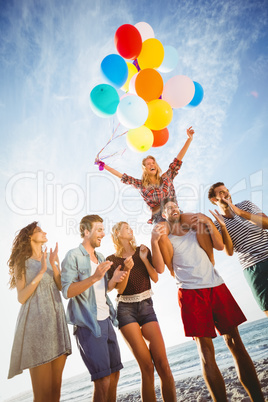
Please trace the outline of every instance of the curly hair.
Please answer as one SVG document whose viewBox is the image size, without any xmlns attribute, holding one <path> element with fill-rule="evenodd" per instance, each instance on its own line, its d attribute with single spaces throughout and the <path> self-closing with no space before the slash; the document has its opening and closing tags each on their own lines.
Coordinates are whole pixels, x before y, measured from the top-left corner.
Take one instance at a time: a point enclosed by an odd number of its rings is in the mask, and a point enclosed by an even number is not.
<svg viewBox="0 0 268 402">
<path fill-rule="evenodd" d="M 220 186 L 224 186 L 226 185 L 222 182 L 218 182 L 214 184 L 210 187 L 210 188 L 208 192 L 208 198 L 213 204 L 214 202 L 210 199 L 215 198 L 216 194 L 215 196 L 215 189 Z"/>
<path fill-rule="evenodd" d="M 127 224 L 128 226 L 128 223 L 123 221 L 121 221 L 117 223 L 112 227 L 112 232 L 111 234 L 112 238 L 116 251 L 116 255 L 120 257 L 122 257 L 123 251 L 124 249 L 118 237 L 118 234 L 123 224 Z M 136 242 L 134 237 L 133 235 L 133 239 L 130 242 L 130 244 L 134 251 L 136 251 L 137 245 L 136 247 Z"/>
<path fill-rule="evenodd" d="M 142 166 L 143 172 L 141 180 L 142 181 L 142 185 L 145 187 L 149 186 L 151 184 L 150 179 L 150 177 L 147 172 L 145 167 L 145 163 L 148 159 L 152 159 L 155 163 L 157 170 L 156 178 L 157 180 L 157 185 L 158 187 L 161 183 L 161 176 L 162 172 L 154 157 L 150 155 L 147 156 L 147 157 L 142 160 Z"/>
<path fill-rule="evenodd" d="M 20 230 L 20 232 L 16 236 L 13 242 L 11 254 L 8 262 L 10 279 L 9 282 L 10 289 L 15 288 L 17 279 L 21 279 L 25 272 L 25 261 L 31 257 L 32 253 L 31 240 L 30 238 L 39 222 L 35 221 Z M 16 276 L 15 273 L 15 268 L 16 270 Z"/>
</svg>

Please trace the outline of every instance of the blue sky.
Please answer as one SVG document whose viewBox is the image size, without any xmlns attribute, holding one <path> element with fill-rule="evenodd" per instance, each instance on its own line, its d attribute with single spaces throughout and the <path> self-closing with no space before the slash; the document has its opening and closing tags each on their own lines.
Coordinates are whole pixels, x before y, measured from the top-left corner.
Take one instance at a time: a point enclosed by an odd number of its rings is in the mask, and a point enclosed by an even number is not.
<svg viewBox="0 0 268 402">
<path fill-rule="evenodd" d="M 1 200 L 1 298 L 2 304 L 1 381 L 0 387 L 3 398 L 11 397 L 21 390 L 30 389 L 29 371 L 11 380 L 6 379 L 16 319 L 19 309 L 15 291 L 8 291 L 8 269 L 6 263 L 16 231 L 34 220 L 40 221 L 44 230 L 48 233 L 48 248 L 58 241 L 60 259 L 80 242 L 77 226 L 82 216 L 88 213 L 98 213 L 105 219 L 106 233 L 100 251 L 107 255 L 114 251 L 109 234 L 112 224 L 120 220 L 128 220 L 135 231 L 137 242 L 150 245 L 150 228 L 146 223 L 149 213 L 139 194 L 108 174 L 98 171 L 94 164 L 95 155 L 105 145 L 118 122 L 116 118 L 102 119 L 93 114 L 89 106 L 89 93 L 94 86 L 103 82 L 100 72 L 100 63 L 105 56 L 115 52 L 114 35 L 117 28 L 126 23 L 135 24 L 141 21 L 149 22 L 161 44 L 174 46 L 178 50 L 179 62 L 174 72 L 162 75 L 165 83 L 172 75 L 183 74 L 203 85 L 205 96 L 200 106 L 191 110 L 176 109 L 169 127 L 170 139 L 162 148 L 152 148 L 148 153 L 153 154 L 164 172 L 186 139 L 186 128 L 192 125 L 196 133 L 175 184 L 181 208 L 185 211 L 199 211 L 208 214 L 212 206 L 207 200 L 207 189 L 214 181 L 224 181 L 232 193 L 235 202 L 250 198 L 268 214 L 267 112 L 268 108 L 267 84 L 268 80 L 268 0 L 164 1 L 145 1 L 134 2 L 101 0 L 95 1 L 74 0 L 41 2 L 26 0 L 22 2 L 0 0 L 0 89 L 1 151 L 0 184 L 3 196 Z M 170 346 L 185 340 L 179 314 L 175 284 L 165 272 L 154 288 L 154 302 L 166 344 Z M 216 266 L 250 321 L 263 317 L 251 295 L 236 257 L 226 257 L 222 252 L 216 252 Z M 111 159 L 111 166 L 136 177 L 141 177 L 141 161 L 145 155 L 129 150 L 123 137 L 113 142 L 107 153 L 127 148 L 123 156 Z M 86 371 L 73 343 L 73 355 L 68 359 L 64 373 L 64 378 Z M 123 358 L 128 360 L 131 356 L 119 335 Z"/>
</svg>

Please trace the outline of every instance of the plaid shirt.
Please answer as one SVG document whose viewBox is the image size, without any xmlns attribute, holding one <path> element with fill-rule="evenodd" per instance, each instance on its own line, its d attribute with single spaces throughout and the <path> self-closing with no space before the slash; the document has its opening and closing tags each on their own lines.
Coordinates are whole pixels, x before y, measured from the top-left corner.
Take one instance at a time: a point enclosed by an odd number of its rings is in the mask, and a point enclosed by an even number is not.
<svg viewBox="0 0 268 402">
<path fill-rule="evenodd" d="M 144 200 L 152 211 L 152 207 L 161 206 L 162 201 L 166 198 L 176 198 L 175 190 L 174 188 L 173 181 L 179 170 L 183 162 L 175 158 L 173 162 L 169 165 L 169 169 L 161 175 L 161 182 L 160 186 L 156 187 L 154 185 L 150 185 L 146 187 L 142 186 L 142 181 L 129 176 L 124 173 L 122 176 L 121 181 L 126 184 L 129 184 L 138 189 L 140 193 Z M 149 223 L 153 223 L 153 217 L 147 222 Z"/>
</svg>

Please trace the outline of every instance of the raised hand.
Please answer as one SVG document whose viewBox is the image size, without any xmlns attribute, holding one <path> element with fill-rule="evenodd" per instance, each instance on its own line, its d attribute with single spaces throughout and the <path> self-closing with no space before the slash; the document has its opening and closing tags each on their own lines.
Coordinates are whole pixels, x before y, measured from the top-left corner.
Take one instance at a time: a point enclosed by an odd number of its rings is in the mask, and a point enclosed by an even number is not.
<svg viewBox="0 0 268 402">
<path fill-rule="evenodd" d="M 47 249 L 46 246 L 42 254 L 41 261 L 41 268 L 40 273 L 43 273 L 47 271 Z"/>
<path fill-rule="evenodd" d="M 95 165 L 98 165 L 99 166 L 99 170 L 103 170 L 105 165 L 105 163 L 104 162 L 99 160 L 100 159 L 96 159 L 95 161 Z"/>
<path fill-rule="evenodd" d="M 153 228 L 151 235 L 152 242 L 153 241 L 159 241 L 159 240 L 163 234 L 164 235 L 169 234 L 166 226 L 162 224 L 156 224 Z"/>
<path fill-rule="evenodd" d="M 210 210 L 209 211 L 214 217 L 218 222 L 219 223 L 221 227 L 226 226 L 224 220 L 224 219 L 220 213 L 216 210 L 214 210 L 214 212 Z"/>
<path fill-rule="evenodd" d="M 142 261 L 144 262 L 145 259 L 147 259 L 148 252 L 148 248 L 145 245 L 141 244 L 140 246 L 140 250 L 139 255 Z"/>
<path fill-rule="evenodd" d="M 112 280 L 113 278 L 114 282 L 119 283 L 123 281 L 127 275 L 127 271 L 121 271 L 121 265 L 119 265 L 115 270 L 113 274 Z"/>
<path fill-rule="evenodd" d="M 59 265 L 58 250 L 58 244 L 56 241 L 56 245 L 54 250 L 53 252 L 51 247 L 50 249 L 50 252 L 49 259 L 51 266 L 56 265 L 60 266 Z"/>
<path fill-rule="evenodd" d="M 233 213 L 240 216 L 241 212 L 241 210 L 233 204 L 232 203 L 230 199 L 222 198 L 222 200 L 226 202 Z"/>
<path fill-rule="evenodd" d="M 132 256 L 128 257 L 124 260 L 124 271 L 129 271 L 133 268 L 134 264 L 134 262 L 132 258 Z"/>
<path fill-rule="evenodd" d="M 193 135 L 195 131 L 194 130 L 193 128 L 192 130 L 192 126 L 187 129 L 187 134 L 188 138 L 193 139 Z"/>
<path fill-rule="evenodd" d="M 191 227 L 196 229 L 197 225 L 201 223 L 206 224 L 206 225 L 210 223 L 211 222 L 210 218 L 205 215 L 201 213 L 195 213 L 197 214 L 193 214 L 190 218 L 190 221 Z"/>
<path fill-rule="evenodd" d="M 97 266 L 95 273 L 94 272 L 93 276 L 96 280 L 97 281 L 101 280 L 104 276 L 106 272 L 110 269 L 113 262 L 109 261 L 105 261 L 101 263 Z"/>
</svg>

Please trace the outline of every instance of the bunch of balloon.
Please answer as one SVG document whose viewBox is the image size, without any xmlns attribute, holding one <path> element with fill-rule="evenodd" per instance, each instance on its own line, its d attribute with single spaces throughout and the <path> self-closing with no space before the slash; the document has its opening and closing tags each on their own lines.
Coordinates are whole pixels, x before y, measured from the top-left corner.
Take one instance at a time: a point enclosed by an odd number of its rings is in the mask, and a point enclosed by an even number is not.
<svg viewBox="0 0 268 402">
<path fill-rule="evenodd" d="M 203 98 L 203 90 L 200 84 L 183 75 L 176 75 L 164 83 L 161 73 L 169 73 L 175 69 L 179 60 L 178 51 L 171 45 L 164 46 L 155 36 L 152 28 L 147 22 L 140 22 L 135 25 L 125 24 L 117 29 L 114 39 L 116 49 L 119 54 L 110 54 L 101 61 L 101 72 L 106 83 L 97 85 L 90 93 L 90 102 L 92 110 L 100 117 L 107 117 L 117 114 L 118 122 L 128 129 L 127 143 L 130 148 L 142 153 L 153 147 L 161 147 L 168 141 L 169 137 L 168 127 L 173 117 L 173 110 L 179 108 L 193 108 L 200 104 Z M 118 93 L 119 89 L 126 93 L 120 97 Z"/>
</svg>

